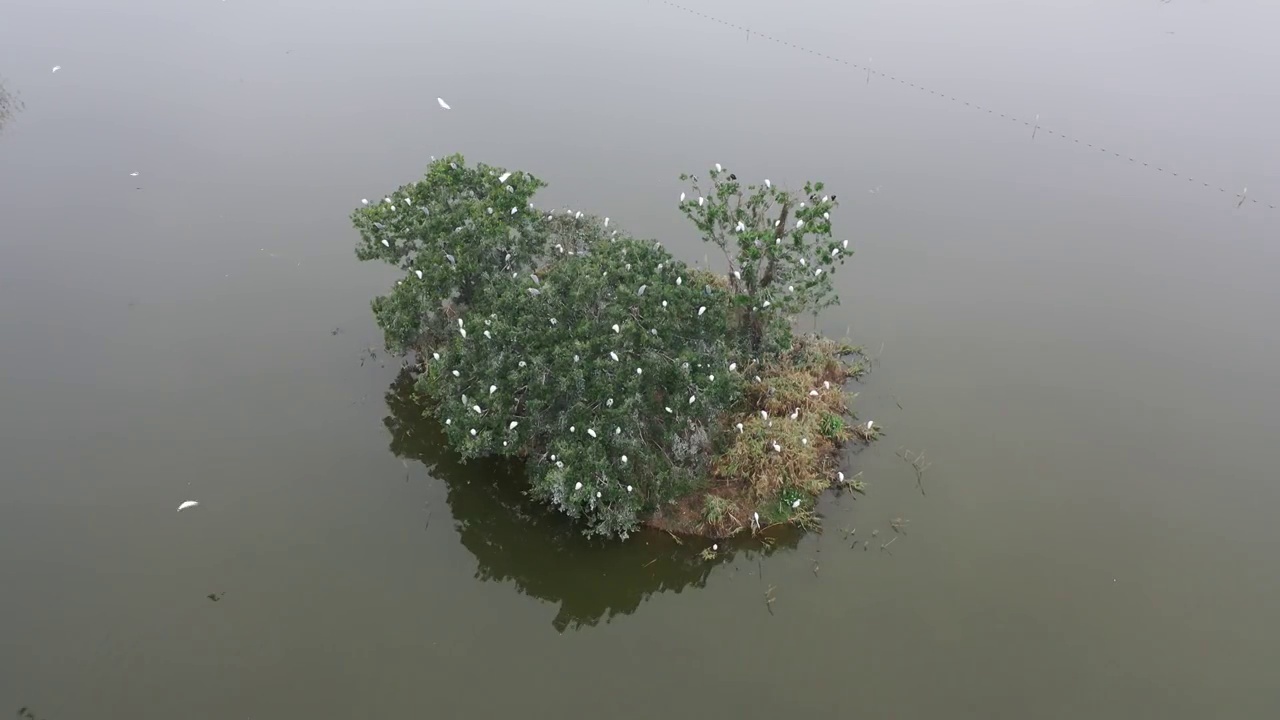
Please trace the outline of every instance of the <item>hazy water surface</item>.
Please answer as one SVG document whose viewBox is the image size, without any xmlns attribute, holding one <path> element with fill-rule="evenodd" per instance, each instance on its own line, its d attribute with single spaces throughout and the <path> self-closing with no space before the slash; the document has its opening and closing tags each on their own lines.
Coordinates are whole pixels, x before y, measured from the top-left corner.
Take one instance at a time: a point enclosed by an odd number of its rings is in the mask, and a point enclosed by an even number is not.
<svg viewBox="0 0 1280 720">
<path fill-rule="evenodd" d="M 685 0 L 684 7 L 908 81 L 922 90 L 649 0 L 523 2 L 11 0 L 0 11 L 0 83 L 25 106 L 3 118 L 0 158 L 0 701 L 47 718 L 595 717 L 1256 718 L 1280 713 L 1276 619 L 1280 614 L 1276 391 L 1280 188 L 1280 48 L 1273 39 L 1280 8 L 1271 2 L 1029 2 Z M 675 210 L 679 173 L 723 163 L 747 179 L 825 180 L 841 200 L 837 229 L 858 252 L 837 278 L 844 303 L 819 319 L 821 330 L 851 334 L 881 360 L 858 398 L 858 413 L 885 426 L 886 439 L 848 461 L 870 484 L 866 497 L 824 500 L 827 533 L 735 550 L 710 564 L 658 536 L 600 548 L 522 503 L 501 465 L 458 465 L 396 382 L 400 361 L 364 352 L 381 340 L 367 304 L 393 277 L 353 258 L 349 209 L 418 176 L 431 156 L 450 154 L 532 171 L 550 182 L 541 203 L 595 210 L 695 261 L 706 253 Z M 922 486 L 896 452 L 905 447 L 933 459 Z M 997 114 L 1041 119 L 1037 134 Z M 910 521 L 886 553 L 894 518 Z"/>
</svg>

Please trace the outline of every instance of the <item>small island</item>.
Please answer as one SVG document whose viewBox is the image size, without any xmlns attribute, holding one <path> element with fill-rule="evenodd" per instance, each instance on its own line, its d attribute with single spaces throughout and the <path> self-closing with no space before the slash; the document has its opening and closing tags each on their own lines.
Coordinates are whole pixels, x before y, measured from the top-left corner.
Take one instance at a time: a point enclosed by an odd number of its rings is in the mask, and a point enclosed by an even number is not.
<svg viewBox="0 0 1280 720">
<path fill-rule="evenodd" d="M 684 174 L 678 208 L 726 260 L 726 274 L 693 267 L 673 257 L 658 241 L 632 237 L 605 218 L 581 212 L 543 210 L 532 199 L 545 183 L 529 173 L 467 163 L 456 155 L 432 162 L 423 178 L 355 209 L 351 218 L 360 235 L 357 258 L 392 263 L 404 276 L 371 304 L 389 350 L 416 355 L 414 388 L 427 414 L 443 424 L 449 444 L 462 458 L 503 457 L 525 463 L 528 495 L 570 516 L 589 534 L 623 539 L 643 524 L 679 534 L 724 538 L 781 523 L 815 526 L 814 499 L 832 487 L 862 490 L 859 482 L 839 469 L 840 449 L 851 440 L 869 442 L 879 434 L 875 424 L 855 422 L 844 384 L 867 370 L 864 354 L 849 343 L 795 332 L 793 319 L 838 303 L 831 276 L 849 257 L 848 241 L 833 240 L 831 214 L 839 205 L 820 182 L 807 182 L 799 195 L 770 183 L 746 184 L 718 164 L 702 179 Z"/>
</svg>

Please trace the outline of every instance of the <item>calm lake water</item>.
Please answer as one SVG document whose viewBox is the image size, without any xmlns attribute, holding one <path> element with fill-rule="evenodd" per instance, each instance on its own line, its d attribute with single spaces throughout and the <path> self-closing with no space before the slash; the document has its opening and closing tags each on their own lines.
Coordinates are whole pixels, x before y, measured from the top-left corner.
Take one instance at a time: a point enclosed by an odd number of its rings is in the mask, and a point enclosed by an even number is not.
<svg viewBox="0 0 1280 720">
<path fill-rule="evenodd" d="M 1280 142 L 1278 4 L 1264 0 L 1230 2 L 684 0 L 688 8 L 755 31 L 755 36 L 655 0 L 517 2 L 9 0 L 0 11 L 0 82 L 25 104 L 0 131 L 0 712 L 30 706 L 39 718 L 617 717 L 1258 718 L 1280 714 L 1280 534 L 1277 466 L 1280 281 Z M 695 261 L 706 253 L 675 209 L 679 173 L 723 163 L 744 177 L 790 184 L 822 178 L 841 199 L 837 230 L 858 252 L 837 278 L 844 302 L 817 322 L 826 333 L 850 333 L 880 359 L 858 398 L 858 413 L 885 426 L 885 440 L 847 460 L 869 485 L 868 495 L 825 500 L 826 533 L 782 540 L 770 552 L 748 542 L 708 564 L 666 538 L 643 534 L 623 546 L 595 546 L 521 501 L 501 465 L 458 465 L 396 383 L 400 360 L 364 352 L 381 341 L 367 302 L 394 279 L 386 269 L 355 262 L 349 209 L 418 176 L 431 156 L 452 153 L 534 172 L 551 182 L 541 203 L 595 210 Z M 905 447 L 934 461 L 921 482 L 897 453 Z M 774 40 L 877 69 L 876 74 Z"/>
</svg>

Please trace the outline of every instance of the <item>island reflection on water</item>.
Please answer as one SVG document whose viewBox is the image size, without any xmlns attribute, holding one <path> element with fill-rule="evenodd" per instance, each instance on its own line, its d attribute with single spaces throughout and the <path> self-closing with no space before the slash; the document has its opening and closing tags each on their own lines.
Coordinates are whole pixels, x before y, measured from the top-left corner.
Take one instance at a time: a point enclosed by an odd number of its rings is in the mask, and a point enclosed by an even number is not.
<svg viewBox="0 0 1280 720">
<path fill-rule="evenodd" d="M 463 545 L 477 560 L 477 579 L 513 583 L 520 592 L 560 606 L 552 624 L 559 631 L 592 627 L 617 615 L 633 614 L 652 594 L 704 587 L 713 568 L 735 560 L 751 560 L 797 546 L 801 533 L 788 531 L 771 536 L 768 543 L 753 538 L 720 543 L 720 551 L 709 561 L 700 554 L 711 542 L 693 537 L 681 542 L 662 532 L 642 529 L 624 543 L 588 539 L 565 518 L 523 496 L 523 471 L 518 463 L 489 460 L 462 462 L 448 447 L 440 424 L 424 415 L 424 407 L 413 395 L 413 374 L 405 369 L 392 383 L 384 396 L 389 413 L 383 420 L 391 435 L 390 450 L 401 459 L 422 462 L 431 478 L 444 484 L 454 524 Z"/>
</svg>

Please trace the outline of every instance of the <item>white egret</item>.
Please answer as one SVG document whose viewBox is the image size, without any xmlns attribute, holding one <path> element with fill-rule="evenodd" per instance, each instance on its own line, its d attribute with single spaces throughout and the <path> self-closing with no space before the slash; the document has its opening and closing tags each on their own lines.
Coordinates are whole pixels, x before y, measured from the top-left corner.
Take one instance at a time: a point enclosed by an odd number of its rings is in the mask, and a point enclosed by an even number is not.
<svg viewBox="0 0 1280 720">
<path fill-rule="evenodd" d="M 772 447 L 774 451 L 780 453 L 782 448 L 781 447 L 775 440 L 772 444 Z"/>
<path fill-rule="evenodd" d="M 823 215 L 824 219 L 829 220 L 830 220 L 830 213 L 828 212 L 824 212 Z"/>
<path fill-rule="evenodd" d="M 666 300 L 662 300 L 662 305 L 664 308 L 668 306 L 668 304 Z"/>
<path fill-rule="evenodd" d="M 766 300 L 763 304 L 763 308 L 767 308 L 771 306 L 771 301 Z"/>
<path fill-rule="evenodd" d="M 616 426 L 615 429 L 615 435 L 619 435 L 621 434 L 621 430 L 620 426 Z"/>
<path fill-rule="evenodd" d="M 470 435 L 473 437 L 477 436 L 477 430 L 473 428 L 470 431 Z"/>
<path fill-rule="evenodd" d="M 510 172 L 504 172 L 498 179 L 498 183 L 505 183 L 512 173 Z"/>
<path fill-rule="evenodd" d="M 633 491 L 633 487 L 630 485 L 628 485 L 627 488 L 627 492 L 630 493 Z"/>
<path fill-rule="evenodd" d="M 843 241 L 842 246 L 843 248 L 847 249 L 849 241 L 847 239 Z"/>
<path fill-rule="evenodd" d="M 845 477 L 843 473 L 838 471 L 837 474 L 837 480 L 839 483 L 843 483 L 845 479 Z"/>
<path fill-rule="evenodd" d="M 602 494 L 599 490 L 596 495 L 597 499 L 602 498 Z"/>
<path fill-rule="evenodd" d="M 678 286 L 682 285 L 682 277 L 678 277 L 676 283 Z"/>
<path fill-rule="evenodd" d="M 61 69 L 61 65 L 55 65 L 52 69 L 51 73 L 55 73 L 57 72 Z"/>
<path fill-rule="evenodd" d="M 418 279 L 423 279 L 423 272 L 420 270 L 416 270 L 415 273 Z"/>
<path fill-rule="evenodd" d="M 713 544 L 712 549 L 712 551 L 717 551 L 718 549 L 718 544 Z"/>
<path fill-rule="evenodd" d="M 771 188 L 771 182 L 770 180 L 766 178 L 765 180 L 765 184 L 767 188 Z"/>
<path fill-rule="evenodd" d="M 670 414 L 673 413 L 672 409 L 669 407 L 664 407 L 664 410 L 668 413 Z"/>
<path fill-rule="evenodd" d="M 766 420 L 766 422 L 768 418 L 768 414 L 767 411 L 762 410 L 761 413 L 762 420 Z"/>
<path fill-rule="evenodd" d="M 708 378 L 709 382 L 713 382 L 715 381 L 715 377 L 714 374 L 712 374 L 708 376 Z"/>
<path fill-rule="evenodd" d="M 824 381 L 824 389 L 830 389 L 830 382 L 828 381 Z"/>
<path fill-rule="evenodd" d="M 451 110 L 451 106 L 442 99 L 438 97 L 437 100 L 438 104 L 444 109 Z M 456 164 L 455 167 L 456 170 Z"/>
<path fill-rule="evenodd" d="M 620 360 L 616 352 L 611 351 L 610 354 L 611 359 L 616 362 Z"/>
<path fill-rule="evenodd" d="M 606 217 L 604 221 L 604 227 L 608 227 L 610 219 L 608 218 L 610 217 Z"/>
<path fill-rule="evenodd" d="M 590 437 L 595 438 L 597 437 L 597 433 L 591 428 L 587 428 L 587 432 Z"/>
<path fill-rule="evenodd" d="M 367 198 L 365 198 L 361 200 L 361 201 L 363 205 L 368 205 L 368 201 L 369 202 Z"/>
<path fill-rule="evenodd" d="M 390 197 L 384 197 L 384 201 L 385 203 L 394 205 L 394 201 L 392 201 Z"/>
<path fill-rule="evenodd" d="M 797 407 L 790 416 L 790 420 L 794 420 L 798 419 L 799 412 L 799 408 Z"/>
<path fill-rule="evenodd" d="M 613 405 L 613 398 L 608 398 L 606 404 L 607 407 L 611 408 Z"/>
<path fill-rule="evenodd" d="M 381 243 L 386 247 L 390 247 L 390 244 L 388 240 L 382 238 Z"/>
<path fill-rule="evenodd" d="M 705 306 L 701 306 L 698 311 L 698 316 L 702 316 L 705 312 L 706 311 L 706 307 Z"/>
<path fill-rule="evenodd" d="M 683 191 L 680 196 L 680 202 L 684 202 L 686 195 Z"/>
<path fill-rule="evenodd" d="M 722 171 L 722 167 L 720 163 L 716 163 L 715 166 L 717 172 L 721 172 Z"/>
<path fill-rule="evenodd" d="M 432 353 L 434 361 L 435 360 L 439 360 L 440 356 L 438 352 L 434 352 Z"/>
<path fill-rule="evenodd" d="M 460 377 L 460 372 L 457 370 L 453 370 L 452 373 L 454 377 Z"/>
<path fill-rule="evenodd" d="M 466 337 L 466 330 L 462 328 L 461 327 L 459 331 L 460 333 L 462 338 L 465 339 Z"/>
<path fill-rule="evenodd" d="M 691 395 L 689 399 L 689 404 L 693 404 L 696 400 L 696 395 Z"/>
<path fill-rule="evenodd" d="M 580 361 L 580 359 L 579 355 L 575 354 L 574 357 L 574 362 L 576 363 Z"/>
<path fill-rule="evenodd" d="M 478 405 L 473 405 L 472 408 L 477 414 L 483 414 L 483 412 L 480 406 Z"/>
<path fill-rule="evenodd" d="M 819 395 L 819 394 L 816 389 L 815 390 L 811 390 L 809 393 L 810 396 L 815 397 Z"/>
<path fill-rule="evenodd" d="M 737 367 L 736 363 L 730 363 L 729 367 L 729 371 L 735 371 Z"/>
<path fill-rule="evenodd" d="M 698 203 L 700 207 L 703 206 L 704 202 L 704 198 L 700 195 L 698 198 Z"/>
<path fill-rule="evenodd" d="M 799 219 L 801 220 L 797 220 L 796 226 L 796 229 L 800 229 L 804 226 L 804 222 L 803 219 Z"/>
<path fill-rule="evenodd" d="M 178 512 L 181 512 L 182 510 L 195 507 L 199 505 L 198 501 L 189 500 L 181 503 L 177 509 Z"/>
<path fill-rule="evenodd" d="M 518 209 L 518 208 L 513 206 L 511 209 L 510 214 L 513 215 L 517 213 Z"/>
<path fill-rule="evenodd" d="M 550 318 L 550 323 L 552 326 L 556 326 L 558 324 L 558 320 L 557 319 L 553 317 L 554 318 Z"/>
<path fill-rule="evenodd" d="M 614 324 L 613 326 L 612 324 L 612 328 L 615 332 L 616 333 L 620 333 L 620 327 L 618 324 Z"/>
<path fill-rule="evenodd" d="M 643 296 L 647 288 L 647 285 L 642 285 L 638 288 L 637 292 L 637 296 Z"/>
<path fill-rule="evenodd" d="M 800 507 L 801 501 L 800 499 L 796 499 L 792 504 L 792 509 L 796 509 Z"/>
<path fill-rule="evenodd" d="M 451 425 L 452 421 L 451 418 L 447 418 L 445 424 L 447 425 Z"/>
<path fill-rule="evenodd" d="M 744 425 L 741 423 L 737 423 L 736 427 L 739 433 L 743 433 L 744 431 Z"/>
<path fill-rule="evenodd" d="M 518 362 L 518 368 L 522 368 L 526 367 L 526 362 L 522 360 Z"/>
<path fill-rule="evenodd" d="M 808 441 L 807 438 L 802 438 L 802 445 L 808 446 L 807 445 Z"/>
<path fill-rule="evenodd" d="M 579 482 L 575 484 L 575 490 L 581 490 L 583 486 L 581 482 Z"/>
<path fill-rule="evenodd" d="M 868 432 L 872 430 L 874 425 L 873 421 L 869 420 L 866 425 L 866 429 Z"/>
<path fill-rule="evenodd" d="M 733 273 L 734 277 L 739 280 L 741 279 L 741 275 L 739 271 L 735 270 Z"/>
<path fill-rule="evenodd" d="M 823 273 L 823 269 L 821 268 L 817 268 L 815 272 L 815 276 L 819 276 Z"/>
<path fill-rule="evenodd" d="M 488 339 L 492 339 L 492 335 L 491 335 L 490 331 L 486 330 L 482 334 Z"/>
<path fill-rule="evenodd" d="M 491 385 L 489 388 L 489 394 L 492 395 L 497 389 L 496 385 Z"/>
<path fill-rule="evenodd" d="M 621 461 L 624 465 L 625 464 L 629 461 L 626 455 L 622 455 L 621 457 Z"/>
<path fill-rule="evenodd" d="M 638 375 L 642 375 L 642 368 L 638 367 L 636 369 L 636 374 Z"/>
<path fill-rule="evenodd" d="M 745 231 L 745 226 L 744 222 L 740 221 L 736 225 L 735 231 L 740 233 Z"/>
<path fill-rule="evenodd" d="M 576 426 L 571 426 L 570 428 L 570 432 L 573 433 L 577 432 L 576 431 Z"/>
<path fill-rule="evenodd" d="M 511 430 L 515 429 L 518 425 L 518 421 L 512 421 L 509 425 L 509 430 Z"/>
<path fill-rule="evenodd" d="M 807 261 L 804 257 L 800 258 L 800 264 L 803 266 L 807 266 Z"/>
</svg>

